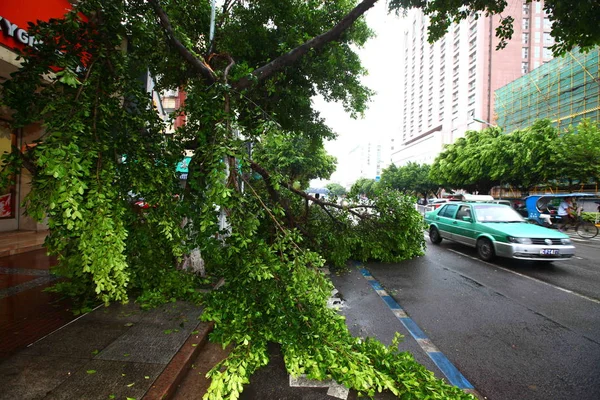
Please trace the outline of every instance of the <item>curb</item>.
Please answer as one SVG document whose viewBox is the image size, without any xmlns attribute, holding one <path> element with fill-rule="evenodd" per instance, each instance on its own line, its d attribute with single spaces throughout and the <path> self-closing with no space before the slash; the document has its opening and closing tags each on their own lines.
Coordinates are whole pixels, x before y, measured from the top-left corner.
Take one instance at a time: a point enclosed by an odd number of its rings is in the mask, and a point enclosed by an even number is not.
<svg viewBox="0 0 600 400">
<path fill-rule="evenodd" d="M 208 341 L 208 335 L 214 328 L 214 322 L 204 323 L 206 322 L 200 322 L 195 329 L 198 333 L 189 337 L 167 365 L 163 371 L 143 397 L 144 400 L 163 400 L 172 398 L 182 380 L 186 375 L 192 364 L 202 349 Z"/>
</svg>

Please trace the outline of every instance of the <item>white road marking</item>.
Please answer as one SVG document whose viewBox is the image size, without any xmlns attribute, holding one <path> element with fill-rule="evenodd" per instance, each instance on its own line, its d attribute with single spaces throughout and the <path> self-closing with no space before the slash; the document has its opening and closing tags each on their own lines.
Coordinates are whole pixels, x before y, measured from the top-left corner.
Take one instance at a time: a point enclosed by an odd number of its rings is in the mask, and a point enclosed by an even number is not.
<svg viewBox="0 0 600 400">
<path fill-rule="evenodd" d="M 595 303 L 600 304 L 600 300 L 595 299 L 572 291 L 549 283 L 536 278 L 531 277 L 503 267 L 484 261 L 480 259 L 460 252 L 452 249 L 446 249 L 456 254 L 478 261 L 483 263 L 492 267 L 501 269 L 519 276 L 525 278 L 538 282 L 556 289 L 582 298 Z"/>
</svg>

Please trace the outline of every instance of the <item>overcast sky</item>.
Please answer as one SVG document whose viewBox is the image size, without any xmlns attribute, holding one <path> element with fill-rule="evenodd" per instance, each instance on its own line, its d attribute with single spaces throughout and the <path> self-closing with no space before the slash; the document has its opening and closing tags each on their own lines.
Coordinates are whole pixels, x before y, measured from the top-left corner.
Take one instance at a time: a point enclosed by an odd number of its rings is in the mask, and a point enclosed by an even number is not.
<svg viewBox="0 0 600 400">
<path fill-rule="evenodd" d="M 353 120 L 344 111 L 340 103 L 327 103 L 321 98 L 313 99 L 315 107 L 322 115 L 326 119 L 326 123 L 338 134 L 338 140 L 326 143 L 327 151 L 338 158 L 338 168 L 331 178 L 331 182 L 355 181 L 358 177 L 356 173 L 356 168 L 349 168 L 353 161 L 347 154 L 360 143 L 381 143 L 385 148 L 389 147 L 388 138 L 399 131 L 399 124 L 396 111 L 400 104 L 401 91 L 399 82 L 396 77 L 402 62 L 399 50 L 402 33 L 401 20 L 393 14 L 388 15 L 386 9 L 386 2 L 380 0 L 366 15 L 368 25 L 375 31 L 377 36 L 366 43 L 364 48 L 358 50 L 363 66 L 369 71 L 369 75 L 362 80 L 365 85 L 376 92 L 363 119 Z"/>
</svg>

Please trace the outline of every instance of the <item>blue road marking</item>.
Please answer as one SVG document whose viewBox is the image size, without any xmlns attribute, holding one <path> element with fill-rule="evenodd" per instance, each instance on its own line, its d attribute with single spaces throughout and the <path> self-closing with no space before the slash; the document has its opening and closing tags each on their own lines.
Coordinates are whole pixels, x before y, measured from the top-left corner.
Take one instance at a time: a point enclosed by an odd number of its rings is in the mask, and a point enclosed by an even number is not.
<svg viewBox="0 0 600 400">
<path fill-rule="evenodd" d="M 405 317 L 407 318 L 399 318 L 400 320 L 410 333 L 415 339 L 427 339 L 426 335 L 411 318 Z"/>
<path fill-rule="evenodd" d="M 410 317 L 398 317 L 399 320 L 426 353 L 446 377 L 451 384 L 460 388 L 470 390 L 475 389 L 472 385 L 448 359 L 444 354 L 438 351 L 428 351 L 421 342 L 429 340 L 426 335 Z M 370 284 L 377 292 L 382 300 L 386 303 L 391 310 L 402 310 L 401 306 L 394 300 L 372 276 L 368 270 L 360 267 L 360 262 L 355 265 L 360 268 L 361 273 L 367 280 Z"/>
<path fill-rule="evenodd" d="M 398 304 L 391 296 L 387 295 L 380 295 L 380 296 L 384 302 L 388 305 L 389 308 L 393 310 L 398 310 L 402 308 L 398 305 Z"/>
<path fill-rule="evenodd" d="M 475 389 L 470 383 L 458 370 L 446 357 L 443 353 L 439 352 L 429 352 L 428 354 L 434 362 L 446 376 L 451 384 L 456 386 L 462 389 Z"/>
</svg>

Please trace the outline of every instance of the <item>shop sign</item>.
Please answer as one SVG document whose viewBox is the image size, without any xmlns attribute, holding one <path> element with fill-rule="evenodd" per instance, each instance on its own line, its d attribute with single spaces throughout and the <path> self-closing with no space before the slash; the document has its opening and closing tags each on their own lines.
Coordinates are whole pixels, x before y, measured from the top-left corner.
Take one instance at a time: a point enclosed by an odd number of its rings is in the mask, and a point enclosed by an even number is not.
<svg viewBox="0 0 600 400">
<path fill-rule="evenodd" d="M 62 18 L 72 7 L 71 3 L 66 0 L 0 0 L 0 44 L 4 45 L 10 48 L 22 49 L 35 44 L 36 39 L 27 33 L 28 23 L 39 21 L 48 21 L 53 18 Z"/>
</svg>

